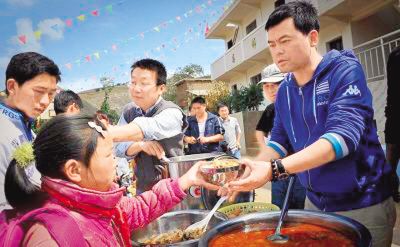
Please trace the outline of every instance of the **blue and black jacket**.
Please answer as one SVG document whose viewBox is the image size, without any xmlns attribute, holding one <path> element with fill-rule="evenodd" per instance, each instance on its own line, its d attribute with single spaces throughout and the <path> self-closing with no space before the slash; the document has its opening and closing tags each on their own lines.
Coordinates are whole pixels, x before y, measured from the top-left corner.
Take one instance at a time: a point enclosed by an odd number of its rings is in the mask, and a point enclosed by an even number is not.
<svg viewBox="0 0 400 247">
<path fill-rule="evenodd" d="M 224 135 L 225 131 L 219 118 L 219 117 L 207 111 L 207 118 L 205 124 L 205 130 L 204 135 L 205 137 L 212 136 L 219 134 Z M 190 154 L 207 153 L 216 152 L 221 151 L 220 147 L 219 142 L 203 144 L 198 143 L 192 144 L 188 144 Z M 191 116 L 187 118 L 188 122 L 188 127 L 185 132 L 185 136 L 192 136 L 197 139 L 199 136 L 199 129 L 197 120 L 195 116 Z"/>
<path fill-rule="evenodd" d="M 302 184 L 307 190 L 307 196 L 313 204 L 323 211 L 344 211 L 367 207 L 381 202 L 391 196 L 390 167 L 386 161 L 382 147 L 378 140 L 377 131 L 373 119 L 374 115 L 371 93 L 367 86 L 364 73 L 359 62 L 351 51 L 340 51 L 333 50 L 326 54 L 318 66 L 311 80 L 302 87 L 298 86 L 293 74 L 289 73 L 279 88 L 276 104 L 276 114 L 269 145 L 283 157 L 287 155 L 287 150 L 300 151 L 321 138 L 328 140 L 333 146 L 336 156 L 336 160 L 319 167 L 298 174 Z"/>
</svg>

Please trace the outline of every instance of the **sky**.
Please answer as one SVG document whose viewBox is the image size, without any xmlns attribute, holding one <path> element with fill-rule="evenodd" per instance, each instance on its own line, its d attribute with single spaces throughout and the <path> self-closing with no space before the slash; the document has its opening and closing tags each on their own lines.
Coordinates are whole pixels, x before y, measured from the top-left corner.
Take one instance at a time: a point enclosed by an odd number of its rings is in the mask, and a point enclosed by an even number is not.
<svg viewBox="0 0 400 247">
<path fill-rule="evenodd" d="M 130 67 L 134 61 L 147 57 L 159 60 L 165 64 L 169 75 L 179 68 L 192 63 L 202 65 L 206 75 L 210 73 L 210 64 L 224 53 L 224 42 L 220 40 L 211 40 L 205 39 L 204 33 L 223 13 L 226 8 L 231 4 L 233 0 L 89 0 L 0 0 L 0 90 L 4 90 L 5 74 L 6 67 L 12 56 L 20 52 L 31 51 L 38 52 L 52 59 L 60 68 L 62 75 L 61 87 L 79 92 L 93 88 L 101 87 L 100 78 L 104 76 L 112 78 L 115 83 L 123 83 L 130 80 Z"/>
</svg>

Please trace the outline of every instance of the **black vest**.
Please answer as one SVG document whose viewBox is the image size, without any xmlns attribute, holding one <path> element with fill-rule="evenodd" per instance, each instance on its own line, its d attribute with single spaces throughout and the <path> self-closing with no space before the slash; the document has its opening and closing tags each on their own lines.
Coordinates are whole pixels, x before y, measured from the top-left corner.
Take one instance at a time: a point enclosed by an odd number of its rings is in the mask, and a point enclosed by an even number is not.
<svg viewBox="0 0 400 247">
<path fill-rule="evenodd" d="M 183 124 L 181 133 L 172 137 L 160 140 L 158 140 L 165 152 L 167 157 L 172 157 L 184 155 L 183 148 L 183 136 L 184 131 L 187 127 L 187 122 L 186 115 L 182 112 L 181 108 L 172 102 L 161 99 L 161 101 L 155 105 L 152 110 L 143 115 L 139 109 L 132 103 L 125 106 L 122 114 L 127 123 L 132 122 L 137 117 L 143 116 L 146 117 L 151 117 L 156 115 L 169 108 L 179 109 L 182 113 L 182 118 Z M 160 161 L 157 157 L 148 155 L 144 152 L 140 152 L 135 156 L 136 166 L 136 188 L 140 193 L 151 189 L 153 185 L 159 181 L 162 177 L 162 173 L 160 169 L 162 165 Z"/>
</svg>

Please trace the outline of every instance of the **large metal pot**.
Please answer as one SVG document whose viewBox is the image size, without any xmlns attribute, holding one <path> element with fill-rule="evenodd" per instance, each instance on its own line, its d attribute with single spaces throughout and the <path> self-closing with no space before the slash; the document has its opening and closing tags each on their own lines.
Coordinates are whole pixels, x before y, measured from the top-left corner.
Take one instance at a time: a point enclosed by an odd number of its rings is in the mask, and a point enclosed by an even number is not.
<svg viewBox="0 0 400 247">
<path fill-rule="evenodd" d="M 185 174 L 196 162 L 204 160 L 208 161 L 218 157 L 225 156 L 225 153 L 217 152 L 219 153 L 208 153 L 188 155 L 173 157 L 170 158 L 170 162 L 167 164 L 169 176 L 174 179 L 178 178 Z M 188 191 L 188 195 L 181 203 L 176 206 L 173 210 L 199 209 L 205 209 L 201 199 L 201 188 L 198 186 L 192 186 Z"/>
<path fill-rule="evenodd" d="M 207 210 L 185 210 L 181 211 L 178 211 L 166 213 L 143 228 L 138 229 L 134 231 L 131 237 L 133 246 L 140 246 L 138 240 L 146 239 L 152 236 L 157 235 L 171 231 L 177 229 L 183 230 L 190 225 L 205 218 L 209 211 Z M 209 229 L 228 218 L 223 213 L 216 212 L 210 221 L 208 228 Z M 176 244 L 166 245 L 163 246 L 183 246 L 187 247 L 192 246 L 198 246 L 198 240 L 188 240 L 190 241 L 184 241 Z"/>
<path fill-rule="evenodd" d="M 357 247 L 367 247 L 371 246 L 371 236 L 367 228 L 361 224 L 347 217 L 329 213 L 307 210 L 289 210 L 284 222 L 283 227 L 298 223 L 308 223 L 323 226 L 323 227 L 337 231 L 355 240 Z M 220 223 L 212 229 L 206 232 L 200 240 L 199 245 L 201 247 L 207 247 L 211 240 L 218 235 L 241 229 L 248 231 L 250 231 L 256 227 L 257 230 L 266 229 L 274 229 L 278 223 L 280 212 L 267 212 L 265 213 L 255 213 L 242 216 Z"/>
</svg>

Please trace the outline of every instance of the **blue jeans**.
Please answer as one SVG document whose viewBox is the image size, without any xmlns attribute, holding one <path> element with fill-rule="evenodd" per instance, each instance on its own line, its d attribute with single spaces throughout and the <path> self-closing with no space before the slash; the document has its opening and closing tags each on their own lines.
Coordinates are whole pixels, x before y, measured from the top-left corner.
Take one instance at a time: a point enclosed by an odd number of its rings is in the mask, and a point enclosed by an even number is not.
<svg viewBox="0 0 400 247">
<path fill-rule="evenodd" d="M 289 209 L 304 209 L 305 204 L 306 192 L 305 188 L 302 186 L 299 180 L 296 175 L 296 177 L 292 190 L 292 192 L 289 198 Z M 286 194 L 289 183 L 289 179 L 284 179 L 286 180 L 281 180 L 273 182 L 272 183 L 272 203 L 276 205 L 280 208 L 282 208 L 283 204 Z"/>
</svg>

